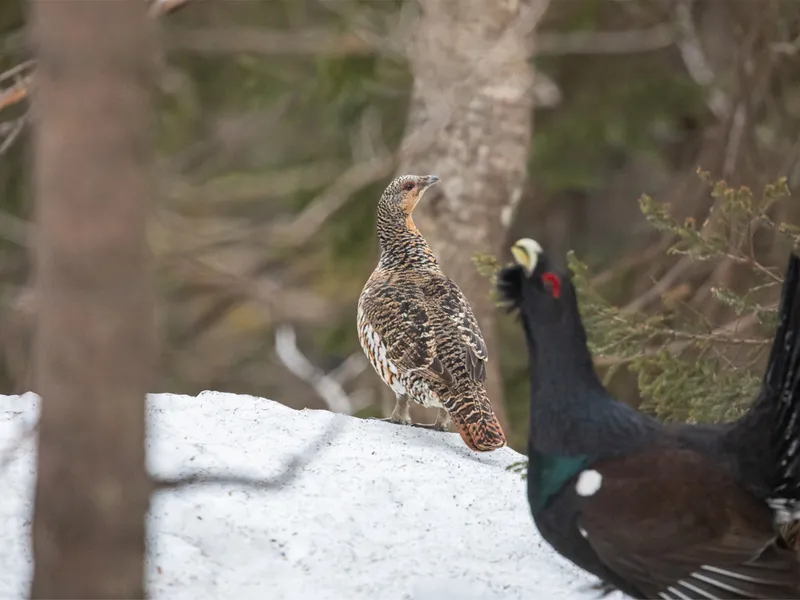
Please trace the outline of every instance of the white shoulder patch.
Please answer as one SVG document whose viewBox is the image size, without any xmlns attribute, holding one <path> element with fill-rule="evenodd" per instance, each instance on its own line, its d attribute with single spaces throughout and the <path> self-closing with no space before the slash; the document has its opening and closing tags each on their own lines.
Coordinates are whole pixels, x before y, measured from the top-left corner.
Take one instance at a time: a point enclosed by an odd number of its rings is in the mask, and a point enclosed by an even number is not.
<svg viewBox="0 0 800 600">
<path fill-rule="evenodd" d="M 602 482 L 602 476 L 597 470 L 585 470 L 580 473 L 575 487 L 577 494 L 583 497 L 588 497 L 593 495 L 601 488 Z"/>
</svg>

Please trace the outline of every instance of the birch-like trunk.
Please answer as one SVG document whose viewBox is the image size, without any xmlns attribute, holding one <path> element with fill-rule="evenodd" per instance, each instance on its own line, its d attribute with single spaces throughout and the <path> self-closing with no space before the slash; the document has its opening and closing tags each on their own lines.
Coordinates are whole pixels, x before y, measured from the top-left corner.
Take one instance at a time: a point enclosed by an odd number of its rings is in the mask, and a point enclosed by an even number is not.
<svg viewBox="0 0 800 600">
<path fill-rule="evenodd" d="M 549 1 L 421 0 L 421 14 L 409 47 L 414 84 L 400 173 L 439 175 L 442 181 L 428 191 L 415 212 L 415 222 L 430 243 L 446 274 L 456 282 L 471 302 L 490 351 L 486 387 L 495 410 L 506 430 L 509 426 L 504 405 L 496 339 L 495 312 L 488 279 L 478 273 L 472 259 L 477 253 L 505 256 L 504 233 L 524 183 L 532 133 L 534 70 L 530 61 L 536 27 Z"/>
</svg>

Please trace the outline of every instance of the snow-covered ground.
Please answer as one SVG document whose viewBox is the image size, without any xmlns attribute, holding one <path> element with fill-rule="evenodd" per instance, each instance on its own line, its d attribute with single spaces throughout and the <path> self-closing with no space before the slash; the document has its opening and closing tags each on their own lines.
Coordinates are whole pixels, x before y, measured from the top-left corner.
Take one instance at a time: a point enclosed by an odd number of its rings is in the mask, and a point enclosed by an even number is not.
<svg viewBox="0 0 800 600">
<path fill-rule="evenodd" d="M 158 493 L 151 504 L 150 525 L 149 587 L 152 598 L 174 600 L 233 599 L 306 600 L 460 600 L 573 599 L 597 597 L 586 586 L 594 581 L 550 550 L 537 534 L 530 518 L 522 478 L 504 468 L 523 457 L 507 448 L 480 456 L 465 447 L 459 436 L 338 415 L 324 411 L 296 411 L 269 400 L 207 391 L 196 397 L 158 394 L 149 397 L 149 466 L 155 476 L 172 477 L 200 471 L 210 474 L 233 473 L 265 478 L 279 474 L 288 460 L 317 440 L 318 449 L 292 482 L 272 491 L 205 485 Z M 29 534 L 35 466 L 33 444 L 29 440 L 0 474 L 0 598 L 25 598 L 32 567 Z M 38 396 L 27 394 L 23 396 L 0 396 L 0 456 L 38 416 Z M 330 437 L 322 437 L 331 425 L 339 425 Z"/>
</svg>

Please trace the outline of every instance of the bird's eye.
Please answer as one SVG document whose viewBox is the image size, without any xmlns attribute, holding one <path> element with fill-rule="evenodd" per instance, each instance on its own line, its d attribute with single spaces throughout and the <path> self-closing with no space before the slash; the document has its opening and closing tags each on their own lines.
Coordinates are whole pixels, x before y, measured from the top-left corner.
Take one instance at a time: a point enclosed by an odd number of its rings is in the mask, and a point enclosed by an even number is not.
<svg viewBox="0 0 800 600">
<path fill-rule="evenodd" d="M 412 190 L 414 187 L 414 183 L 412 182 L 408 182 L 403 185 L 403 190 L 408 191 Z"/>
</svg>

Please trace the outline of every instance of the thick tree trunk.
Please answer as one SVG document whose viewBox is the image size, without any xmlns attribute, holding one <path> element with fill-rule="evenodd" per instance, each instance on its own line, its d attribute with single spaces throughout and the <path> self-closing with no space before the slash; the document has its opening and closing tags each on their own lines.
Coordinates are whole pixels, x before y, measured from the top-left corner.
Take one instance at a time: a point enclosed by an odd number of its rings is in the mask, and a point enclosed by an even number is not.
<svg viewBox="0 0 800 600">
<path fill-rule="evenodd" d="M 32 1 L 32 36 L 38 64 L 33 102 L 36 215 L 36 294 L 38 305 L 34 375 L 42 403 L 33 540 L 35 571 L 31 593 L 34 598 L 143 598 L 144 591 L 145 522 L 150 486 L 145 467 L 145 394 L 150 383 L 154 350 L 153 306 L 145 225 L 151 201 L 151 83 L 153 67 L 150 29 L 144 0 Z"/>
<path fill-rule="evenodd" d="M 495 308 L 490 297 L 489 281 L 478 273 L 472 259 L 478 253 L 505 256 L 504 232 L 525 179 L 532 129 L 534 71 L 530 63 L 532 34 L 549 0 L 531 0 L 527 2 L 488 2 L 484 0 L 422 0 L 422 13 L 411 46 L 411 65 L 415 80 L 400 172 L 438 175 L 442 182 L 430 190 L 415 211 L 415 221 L 440 261 L 444 271 L 457 283 L 472 304 L 490 352 L 486 390 L 505 429 L 509 427 L 503 400 L 495 327 Z"/>
</svg>

